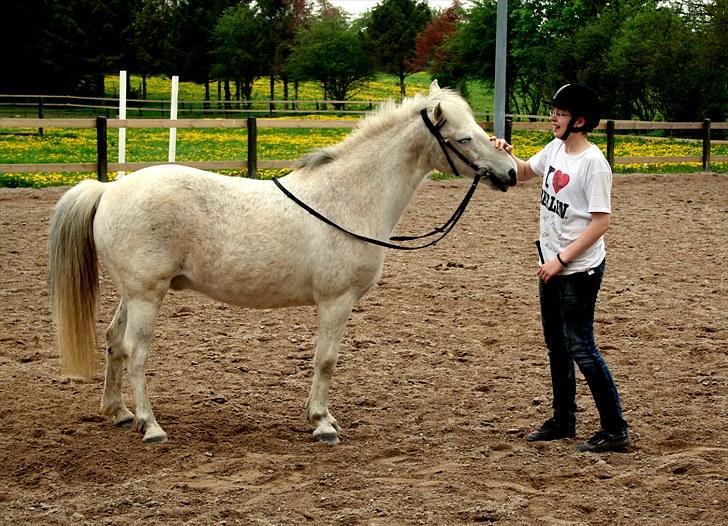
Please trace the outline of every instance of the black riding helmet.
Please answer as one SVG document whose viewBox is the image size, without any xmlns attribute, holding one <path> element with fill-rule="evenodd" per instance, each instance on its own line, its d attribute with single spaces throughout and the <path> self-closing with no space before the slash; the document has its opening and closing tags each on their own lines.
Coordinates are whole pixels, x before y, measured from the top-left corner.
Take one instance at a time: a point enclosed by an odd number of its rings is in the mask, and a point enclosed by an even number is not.
<svg viewBox="0 0 728 526">
<path fill-rule="evenodd" d="M 548 105 L 568 110 L 572 114 L 572 118 L 569 123 L 566 133 L 561 139 L 565 141 L 572 131 L 583 132 L 589 132 L 598 126 L 600 119 L 602 104 L 596 92 L 587 86 L 575 83 L 571 83 L 562 86 L 557 90 L 552 99 L 543 101 Z M 574 124 L 579 117 L 584 117 L 586 121 L 584 125 L 576 128 Z"/>
</svg>

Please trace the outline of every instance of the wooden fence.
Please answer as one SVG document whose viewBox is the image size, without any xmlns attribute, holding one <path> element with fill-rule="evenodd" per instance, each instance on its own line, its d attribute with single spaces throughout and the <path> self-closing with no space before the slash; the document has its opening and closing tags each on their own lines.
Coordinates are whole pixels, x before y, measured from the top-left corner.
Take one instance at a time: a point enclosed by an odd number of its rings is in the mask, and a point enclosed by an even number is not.
<svg viewBox="0 0 728 526">
<path fill-rule="evenodd" d="M 345 114 L 358 115 L 368 112 L 385 101 L 381 100 L 324 100 L 308 99 L 274 100 L 252 99 L 254 100 L 182 100 L 178 102 L 178 116 L 190 118 L 226 118 L 267 117 L 316 113 L 323 114 Z M 10 95 L 0 94 L 0 117 L 77 118 L 103 116 L 110 118 L 118 114 L 119 100 L 115 98 L 86 97 L 51 95 Z M 171 100 L 127 99 L 127 117 L 140 118 L 162 118 L 170 116 Z"/>
<path fill-rule="evenodd" d="M 136 170 L 151 165 L 162 164 L 166 161 L 108 163 L 107 133 L 109 128 L 141 129 L 146 128 L 192 128 L 201 129 L 224 128 L 247 129 L 247 158 L 243 160 L 225 161 L 185 161 L 180 163 L 204 169 L 247 169 L 248 176 L 255 178 L 259 168 L 287 169 L 292 167 L 294 160 L 258 160 L 257 155 L 257 128 L 355 128 L 357 121 L 265 119 L 251 117 L 244 119 L 179 119 L 173 121 L 169 119 L 108 119 L 104 117 L 81 119 L 0 118 L 0 129 L 55 128 L 95 128 L 97 132 L 97 161 L 85 163 L 39 163 L 22 164 L 0 163 L 0 173 L 57 172 L 96 172 L 99 180 L 108 181 L 108 172 Z M 711 162 L 728 162 L 728 155 L 711 156 L 711 129 L 728 130 L 728 123 L 712 123 L 707 119 L 702 122 L 656 122 L 608 120 L 600 124 L 599 129 L 605 130 L 607 138 L 607 158 L 610 164 L 670 163 L 696 162 L 701 163 L 703 171 L 709 171 Z M 623 157 L 615 158 L 616 130 L 632 131 L 647 130 L 694 130 L 702 135 L 702 156 Z M 513 122 L 507 119 L 506 134 L 509 141 L 512 130 L 550 130 L 550 122 Z M 486 129 L 492 129 L 492 123 L 486 122 L 480 124 Z"/>
</svg>

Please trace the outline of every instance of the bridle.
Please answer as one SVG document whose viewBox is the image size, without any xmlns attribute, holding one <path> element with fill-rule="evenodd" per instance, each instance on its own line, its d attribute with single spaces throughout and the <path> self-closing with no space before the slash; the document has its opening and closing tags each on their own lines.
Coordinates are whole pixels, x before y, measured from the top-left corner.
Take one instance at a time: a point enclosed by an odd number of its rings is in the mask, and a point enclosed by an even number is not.
<svg viewBox="0 0 728 526">
<path fill-rule="evenodd" d="M 420 113 L 425 124 L 440 146 L 455 176 L 460 176 L 450 154 L 450 150 L 469 167 L 475 171 L 473 181 L 462 201 L 448 220 L 441 226 L 425 234 L 417 236 L 392 236 L 389 241 L 412 241 L 438 235 L 436 238 L 424 244 L 413 246 L 399 245 L 361 235 L 347 230 L 314 209 L 302 201 L 283 186 L 276 176 L 272 178 L 273 182 L 283 193 L 287 197 L 299 206 L 321 221 L 359 240 L 382 247 L 400 250 L 415 250 L 425 248 L 434 245 L 446 236 L 455 226 L 463 214 L 483 175 L 489 176 L 490 174 L 470 160 L 447 139 L 442 136 L 440 130 L 446 122 L 445 118 L 435 125 L 430 119 L 425 108 Z"/>
</svg>

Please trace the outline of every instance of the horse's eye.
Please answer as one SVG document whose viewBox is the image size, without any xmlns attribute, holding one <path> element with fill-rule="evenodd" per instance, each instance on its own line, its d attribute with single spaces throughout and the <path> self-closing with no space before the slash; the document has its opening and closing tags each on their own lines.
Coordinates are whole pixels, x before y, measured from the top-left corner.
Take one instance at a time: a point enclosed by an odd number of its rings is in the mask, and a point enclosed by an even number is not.
<svg viewBox="0 0 728 526">
<path fill-rule="evenodd" d="M 466 137 L 459 139 L 456 141 L 460 144 L 465 144 L 471 141 L 471 138 L 469 137 Z"/>
</svg>

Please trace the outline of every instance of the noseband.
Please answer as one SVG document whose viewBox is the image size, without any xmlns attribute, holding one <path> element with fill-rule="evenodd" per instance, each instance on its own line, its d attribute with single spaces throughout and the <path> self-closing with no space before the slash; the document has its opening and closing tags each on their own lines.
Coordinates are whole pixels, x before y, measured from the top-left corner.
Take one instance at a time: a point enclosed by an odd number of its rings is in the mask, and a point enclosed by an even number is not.
<svg viewBox="0 0 728 526">
<path fill-rule="evenodd" d="M 396 236 L 390 237 L 390 241 L 412 241 L 438 235 L 436 238 L 424 244 L 413 246 L 399 245 L 353 233 L 337 224 L 302 201 L 283 186 L 276 176 L 272 178 L 275 185 L 290 199 L 299 206 L 321 221 L 361 241 L 391 249 L 404 250 L 415 250 L 425 248 L 434 245 L 442 239 L 452 230 L 463 214 L 483 175 L 488 175 L 484 170 L 469 159 L 461 152 L 447 139 L 442 136 L 440 130 L 446 122 L 445 118 L 436 125 L 430 119 L 425 108 L 420 113 L 427 128 L 437 141 L 441 148 L 455 176 L 461 177 L 450 155 L 450 150 L 463 162 L 475 171 L 473 181 L 462 201 L 453 214 L 441 227 L 437 227 L 429 233 L 417 236 Z"/>
</svg>

